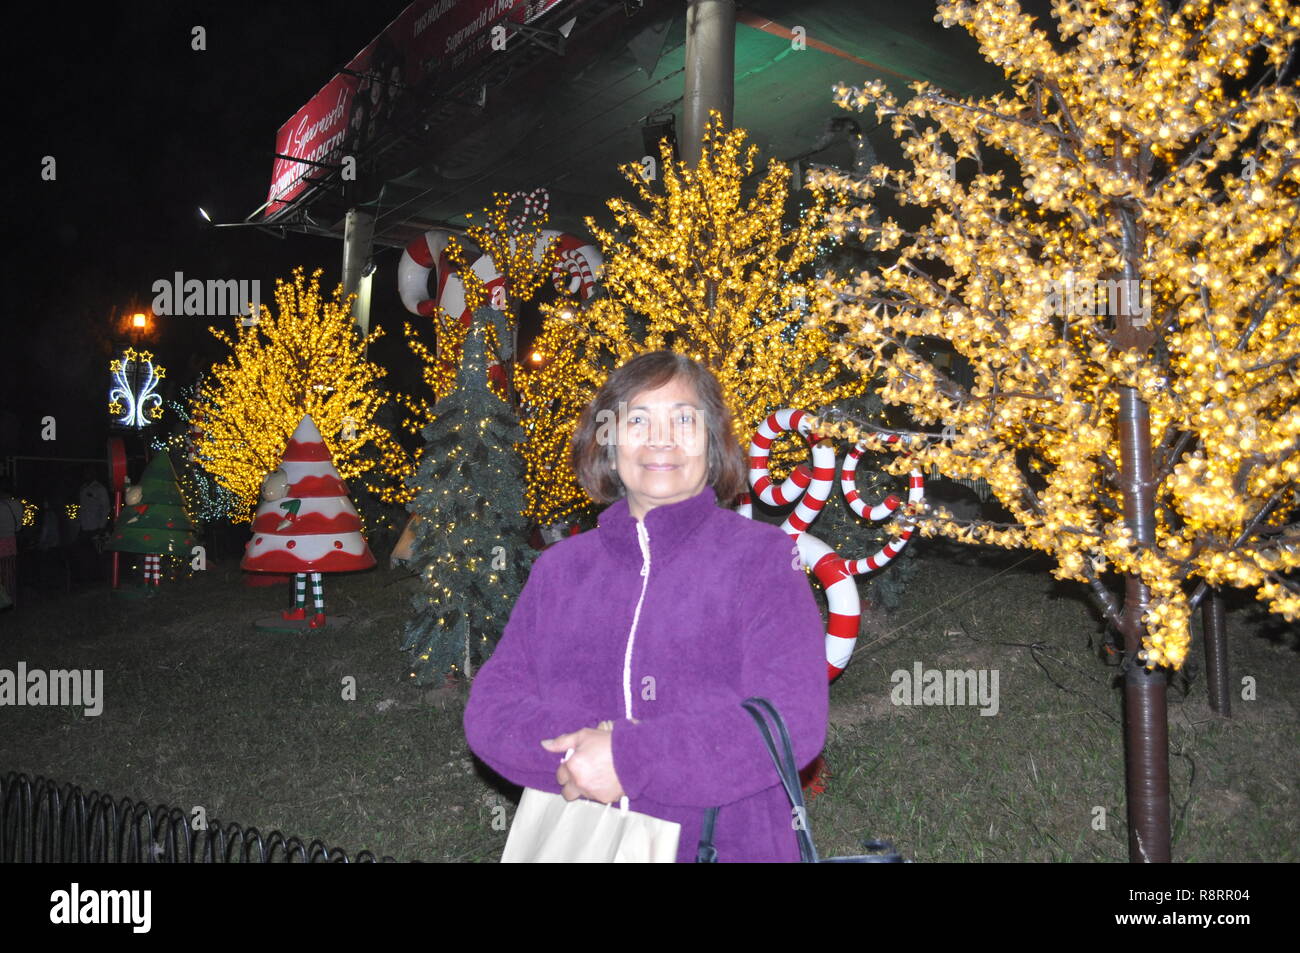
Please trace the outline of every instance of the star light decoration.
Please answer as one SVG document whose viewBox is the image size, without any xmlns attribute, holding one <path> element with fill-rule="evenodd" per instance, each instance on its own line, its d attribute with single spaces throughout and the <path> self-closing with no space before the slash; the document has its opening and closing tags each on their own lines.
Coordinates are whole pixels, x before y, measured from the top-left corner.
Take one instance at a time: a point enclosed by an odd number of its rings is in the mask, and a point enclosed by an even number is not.
<svg viewBox="0 0 1300 953">
<path fill-rule="evenodd" d="M 133 348 L 127 348 L 121 357 L 110 361 L 111 386 L 109 396 L 108 411 L 114 418 L 114 425 L 127 428 L 142 429 L 161 419 L 164 411 L 162 397 L 157 391 L 158 383 L 165 378 L 165 368 L 154 363 L 154 355 L 149 351 L 137 351 Z"/>
<path fill-rule="evenodd" d="M 592 505 L 572 471 L 567 451 L 578 414 L 614 368 L 644 350 L 669 349 L 694 358 L 715 373 L 734 418 L 736 438 L 746 450 L 749 437 L 768 414 L 782 407 L 819 407 L 865 393 L 869 383 L 853 377 L 832 351 L 828 335 L 808 319 L 819 301 L 834 295 L 815 283 L 799 281 L 795 274 L 812 263 L 830 233 L 824 215 L 840 198 L 817 189 L 792 226 L 784 222 L 791 172 L 785 164 L 772 160 L 755 184 L 758 151 L 742 129 L 726 130 L 715 112 L 706 128 L 701 160 L 695 168 L 673 159 L 669 144 L 661 142 L 662 191 L 650 188 L 637 162 L 620 168 L 635 193 L 637 201 L 609 200 L 617 231 L 603 229 L 589 217 L 585 223 L 599 243 L 606 262 L 602 281 L 606 295 L 577 310 L 568 302 L 543 306 L 544 324 L 535 346 L 543 361 L 519 375 L 528 440 L 523 449 L 528 468 L 527 514 L 544 525 L 566 519 Z M 783 438 L 772 457 L 777 478 L 806 456 L 806 447 L 792 437 Z"/>
<path fill-rule="evenodd" d="M 948 476 L 986 479 L 1013 522 L 965 521 L 936 508 L 918 517 L 920 532 L 969 542 L 1038 549 L 1057 559 L 1056 577 L 1088 583 L 1120 632 L 1140 631 L 1144 665 L 1180 667 L 1188 650 L 1190 614 L 1209 586 L 1255 587 L 1268 608 L 1293 622 L 1300 618 L 1300 527 L 1296 521 L 1300 475 L 1300 216 L 1300 106 L 1291 61 L 1300 32 L 1300 8 L 1281 0 L 1186 3 L 1174 14 L 1158 2 L 1056 2 L 1057 42 L 1010 2 L 949 2 L 935 19 L 970 31 L 986 58 L 1002 67 L 1014 92 L 962 101 L 920 82 L 904 106 L 880 82 L 836 88 L 836 103 L 887 120 L 913 168 L 903 172 L 876 165 L 865 177 L 825 171 L 813 178 L 855 203 L 831 213 L 832 227 L 894 257 L 882 272 L 826 282 L 838 295 L 820 308 L 826 330 L 843 333 L 837 353 L 864 375 L 884 378 L 886 402 L 907 407 L 916 421 L 947 433 L 919 432 L 891 472 L 931 464 Z M 937 340 L 970 362 L 975 386 L 965 389 L 931 360 L 926 345 Z M 869 222 L 878 193 L 924 213 L 914 229 L 888 217 L 875 229 Z M 817 429 L 887 449 L 872 426 L 827 418 Z M 1083 307 L 1063 307 L 1062 288 L 1083 281 L 1098 294 Z M 1121 609 L 1102 576 L 1108 571 L 1137 583 Z"/>
<path fill-rule="evenodd" d="M 306 413 L 316 421 L 342 479 L 364 478 L 365 487 L 389 502 L 409 499 L 402 483 L 411 472 L 411 462 L 403 449 L 374 418 L 392 396 L 377 386 L 387 372 L 365 357 L 366 348 L 383 334 L 379 329 L 362 339 L 355 329 L 350 312 L 351 296 L 344 295 L 340 284 L 329 301 L 320 294 L 320 268 L 307 279 L 301 266 L 293 270 L 292 281 L 277 279 L 275 294 L 277 315 L 264 305 L 259 321 L 245 325 L 237 319 L 235 337 L 214 327 L 211 332 L 231 349 L 225 361 L 213 366 L 199 388 L 189 416 L 204 423 L 194 442 L 203 467 L 236 498 L 230 514 L 234 522 L 247 521 L 259 497 L 261 480 L 276 467 L 292 433 Z"/>
</svg>

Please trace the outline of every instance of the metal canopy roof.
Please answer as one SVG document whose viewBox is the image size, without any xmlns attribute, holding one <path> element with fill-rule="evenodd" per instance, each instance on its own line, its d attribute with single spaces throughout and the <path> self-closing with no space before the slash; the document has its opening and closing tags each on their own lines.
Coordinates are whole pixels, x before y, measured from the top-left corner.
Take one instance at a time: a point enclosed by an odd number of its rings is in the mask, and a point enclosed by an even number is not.
<svg viewBox="0 0 1300 953">
<path fill-rule="evenodd" d="M 512 37 L 509 49 L 440 92 L 415 91 L 426 102 L 404 128 L 386 131 L 359 159 L 358 182 L 344 184 L 330 173 L 294 204 L 264 222 L 294 230 L 342 237 L 344 211 L 355 206 L 375 214 L 375 246 L 402 246 L 430 227 L 464 228 L 466 215 L 490 204 L 493 191 L 550 190 L 551 227 L 581 233 L 584 215 L 599 214 L 608 198 L 628 189 L 616 167 L 648 154 L 642 131 L 647 119 L 680 113 L 684 74 L 686 5 L 679 0 L 618 0 L 575 0 L 557 7 L 535 26 L 548 31 L 577 16 L 561 56 L 547 38 Z M 832 85 L 839 81 L 857 84 L 879 77 L 904 96 L 907 83 L 922 79 L 961 95 L 988 94 L 1000 84 L 1000 72 L 980 58 L 974 41 L 961 29 L 946 30 L 933 20 L 933 3 L 886 0 L 754 0 L 737 5 L 734 121 L 761 147 L 761 158 L 804 159 L 849 167 L 853 156 L 845 130 L 855 121 L 882 155 L 895 154 L 887 130 L 875 130 L 875 115 L 847 113 L 832 104 Z M 793 49 L 789 31 L 803 26 L 808 48 Z"/>
</svg>

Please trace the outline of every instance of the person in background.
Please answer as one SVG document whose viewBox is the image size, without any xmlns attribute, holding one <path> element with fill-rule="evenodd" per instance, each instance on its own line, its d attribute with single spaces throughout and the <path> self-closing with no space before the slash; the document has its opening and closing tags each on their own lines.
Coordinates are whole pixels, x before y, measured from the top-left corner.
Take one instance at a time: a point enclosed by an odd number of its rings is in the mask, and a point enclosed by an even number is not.
<svg viewBox="0 0 1300 953">
<path fill-rule="evenodd" d="M 17 585 L 17 538 L 22 520 L 23 507 L 20 501 L 15 498 L 7 485 L 0 484 L 0 591 L 0 607 L 7 605 L 16 605 L 18 596 Z"/>
<path fill-rule="evenodd" d="M 69 490 L 57 486 L 45 495 L 40 517 L 40 528 L 37 544 L 38 553 L 37 560 L 40 576 L 40 586 L 43 590 L 55 586 L 65 589 L 71 589 L 73 573 L 70 555 L 76 542 L 78 531 L 77 524 L 69 515 L 66 501 Z"/>
<path fill-rule="evenodd" d="M 87 466 L 83 473 L 83 481 L 78 494 L 77 524 L 79 532 L 76 546 L 78 574 L 83 581 L 95 581 L 104 577 L 99 565 L 102 540 L 96 539 L 105 532 L 111 511 L 110 497 L 107 488 L 95 478 L 94 468 Z"/>
</svg>

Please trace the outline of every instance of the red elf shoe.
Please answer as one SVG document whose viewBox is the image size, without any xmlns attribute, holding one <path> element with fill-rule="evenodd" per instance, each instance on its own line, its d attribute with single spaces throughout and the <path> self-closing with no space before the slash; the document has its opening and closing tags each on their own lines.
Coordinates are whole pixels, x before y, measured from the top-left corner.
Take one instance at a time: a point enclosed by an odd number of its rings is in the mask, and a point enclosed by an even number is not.
<svg viewBox="0 0 1300 953">
<path fill-rule="evenodd" d="M 324 628 L 326 625 L 326 615 L 323 613 L 318 613 L 312 617 L 309 623 L 309 628 L 315 629 Z"/>
<path fill-rule="evenodd" d="M 292 621 L 298 621 L 306 619 L 305 607 L 300 606 L 292 609 L 282 611 L 282 619 Z"/>
</svg>

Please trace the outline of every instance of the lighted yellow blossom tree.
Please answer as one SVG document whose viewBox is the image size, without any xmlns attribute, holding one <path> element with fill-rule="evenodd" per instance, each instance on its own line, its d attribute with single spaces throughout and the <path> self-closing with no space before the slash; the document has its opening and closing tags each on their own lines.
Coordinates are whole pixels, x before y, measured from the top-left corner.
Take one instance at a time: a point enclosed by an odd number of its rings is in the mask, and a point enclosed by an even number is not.
<svg viewBox="0 0 1300 953">
<path fill-rule="evenodd" d="M 1160 2 L 1056 2 L 1057 39 L 1050 37 L 1011 1 L 948 2 L 935 19 L 967 29 L 1010 80 L 1011 93 L 963 102 L 923 83 L 903 106 L 879 83 L 837 89 L 837 103 L 887 120 L 913 168 L 897 172 L 878 165 L 865 178 L 825 173 L 818 180 L 858 204 L 833 213 L 836 233 L 853 232 L 894 259 L 883 271 L 836 283 L 840 299 L 822 309 L 826 331 L 843 330 L 842 356 L 866 376 L 883 378 L 885 401 L 909 408 L 920 429 L 892 469 L 934 465 L 947 476 L 986 479 L 1012 521 L 960 521 L 939 510 L 919 516 L 920 531 L 965 541 L 1041 550 L 1057 559 L 1056 577 L 1087 583 L 1124 641 L 1131 857 L 1164 861 L 1170 856 L 1164 671 L 1181 666 L 1188 650 L 1191 613 L 1209 587 L 1252 587 L 1273 612 L 1300 620 L 1300 527 L 1296 522 L 1300 468 L 1300 216 L 1300 109 L 1290 57 L 1300 36 L 1300 8 L 1280 0 L 1189 2 L 1173 12 Z M 969 363 L 974 385 L 963 387 L 931 359 L 937 341 Z M 843 420 L 833 430 L 885 449 L 874 429 Z M 878 194 L 911 208 L 871 228 Z M 1117 579 L 1124 583 L 1123 603 L 1110 590 Z"/>
<path fill-rule="evenodd" d="M 759 423 L 771 412 L 786 406 L 813 409 L 864 393 L 866 386 L 833 357 L 825 331 L 806 320 L 826 291 L 795 276 L 816 259 L 828 232 L 824 211 L 835 200 L 816 190 L 793 224 L 786 223 L 790 168 L 772 160 L 754 187 L 758 149 L 741 129 L 726 130 L 715 113 L 705 133 L 702 158 L 695 168 L 673 160 L 667 143 L 661 143 L 662 187 L 646 182 L 639 162 L 620 169 L 636 193 L 636 201 L 613 199 L 608 204 L 618 228 L 611 232 L 586 219 L 605 256 L 604 295 L 576 315 L 568 303 L 546 308 L 543 332 L 535 348 L 544 361 L 564 356 L 565 367 L 526 375 L 520 389 L 537 411 L 524 423 L 530 437 L 524 451 L 529 469 L 529 513 L 544 523 L 559 519 L 590 504 L 569 471 L 567 442 L 576 414 L 614 367 L 640 351 L 666 349 L 689 355 L 715 372 L 735 420 L 737 437 L 745 447 Z M 806 448 L 789 440 L 774 452 L 775 471 L 806 457 Z"/>
<path fill-rule="evenodd" d="M 330 301 L 321 297 L 318 268 L 307 280 L 301 267 L 294 270 L 292 281 L 276 280 L 276 314 L 263 304 L 258 322 L 237 326 L 234 336 L 213 327 L 212 333 L 232 350 L 224 362 L 215 365 L 203 381 L 191 407 L 191 417 L 200 413 L 204 422 L 196 445 L 200 465 L 236 497 L 230 514 L 236 522 L 247 520 L 258 499 L 261 480 L 277 466 L 288 440 L 305 414 L 310 414 L 319 427 L 340 475 L 346 480 L 365 476 L 364 485 L 387 501 L 400 501 L 404 492 L 400 484 L 412 467 L 404 450 L 374 418 L 391 397 L 376 386 L 386 371 L 365 358 L 366 348 L 383 333 L 377 329 L 363 340 L 354 328 L 348 298 L 339 285 Z"/>
<path fill-rule="evenodd" d="M 574 520 L 594 505 L 578 482 L 569 458 L 572 439 L 580 414 L 613 369 L 641 351 L 620 314 L 604 307 L 582 310 L 567 302 L 544 308 L 543 327 L 532 347 L 539 360 L 535 366 L 524 366 L 518 378 L 521 401 L 521 421 L 528 439 L 520 447 L 526 461 L 525 515 L 544 526 Z"/>
</svg>

